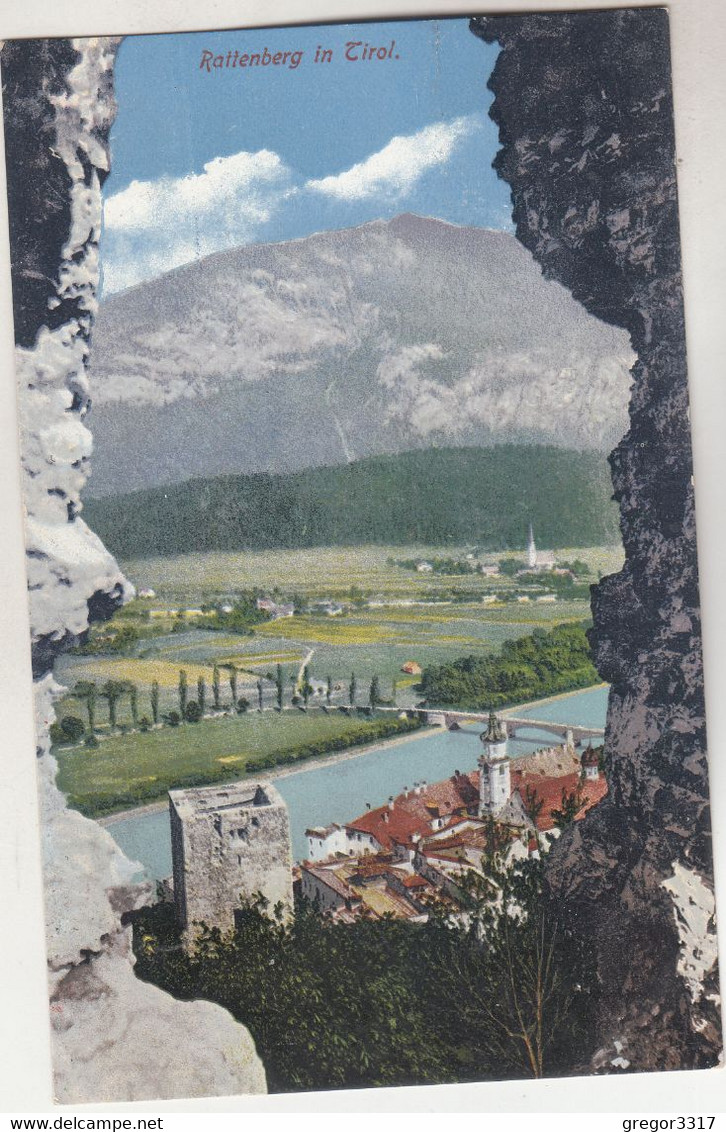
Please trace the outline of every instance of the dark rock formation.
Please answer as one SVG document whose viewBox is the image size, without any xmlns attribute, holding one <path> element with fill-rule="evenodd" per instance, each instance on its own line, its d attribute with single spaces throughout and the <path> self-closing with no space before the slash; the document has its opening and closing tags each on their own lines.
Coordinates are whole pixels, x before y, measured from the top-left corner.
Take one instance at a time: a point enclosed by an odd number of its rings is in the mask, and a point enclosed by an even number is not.
<svg viewBox="0 0 726 1132">
<path fill-rule="evenodd" d="M 720 1041 L 700 623 L 667 19 L 665 9 L 627 10 L 476 18 L 473 33 L 502 47 L 490 84 L 503 147 L 494 165 L 512 188 L 516 234 L 541 265 L 545 275 L 561 281 L 595 316 L 628 330 L 636 353 L 629 430 L 610 458 L 626 558 L 623 570 L 594 587 L 592 644 L 600 674 L 612 684 L 606 736 L 610 798 L 561 838 L 548 863 L 549 883 L 556 900 L 564 901 L 571 928 L 585 936 L 597 954 L 602 987 L 598 1033 L 602 1048 L 581 1069 L 663 1069 L 712 1066 L 718 1058 Z"/>
</svg>

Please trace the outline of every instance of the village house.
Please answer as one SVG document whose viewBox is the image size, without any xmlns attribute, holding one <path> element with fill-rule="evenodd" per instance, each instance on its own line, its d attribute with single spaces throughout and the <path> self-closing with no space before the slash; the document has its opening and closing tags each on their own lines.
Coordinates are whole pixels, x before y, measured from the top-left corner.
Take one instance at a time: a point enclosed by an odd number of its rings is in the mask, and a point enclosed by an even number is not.
<svg viewBox="0 0 726 1132">
<path fill-rule="evenodd" d="M 321 600 L 313 603 L 310 608 L 310 612 L 317 614 L 324 614 L 328 616 L 341 616 L 344 612 L 344 608 L 340 604 L 327 600 Z"/>
<path fill-rule="evenodd" d="M 550 837 L 559 835 L 558 825 L 569 820 L 578 821 L 607 794 L 607 783 L 600 769 L 599 753 L 588 747 L 580 757 L 572 744 L 546 748 L 512 762 L 507 753 L 506 733 L 493 712 L 481 740 L 483 748 L 476 770 L 463 773 L 457 769 L 450 778 L 431 785 L 422 780 L 379 807 L 371 808 L 350 823 L 306 830 L 309 858 L 302 866 L 301 892 L 323 909 L 344 917 L 377 913 L 366 906 L 365 891 L 374 875 L 389 895 L 375 898 L 380 908 L 407 918 L 425 913 L 426 899 L 435 894 L 456 903 L 462 899 L 460 881 L 466 873 L 480 869 L 482 854 L 494 837 L 510 858 L 537 856 Z"/>
<path fill-rule="evenodd" d="M 436 887 L 422 876 L 416 873 L 411 865 L 395 863 L 389 855 L 382 854 L 364 860 L 340 863 L 336 862 L 317 866 L 306 863 L 301 867 L 300 888 L 301 895 L 315 905 L 319 911 L 338 921 L 350 922 L 359 917 L 381 919 L 387 916 L 421 922 L 427 918 L 429 910 L 427 902 L 438 896 Z"/>
<path fill-rule="evenodd" d="M 514 856 L 538 855 L 543 835 L 558 835 L 558 821 L 579 820 L 607 794 L 607 784 L 600 770 L 598 753 L 589 746 L 580 759 L 572 745 L 547 748 L 516 761 L 514 767 L 506 751 L 506 735 L 493 713 L 481 738 L 484 749 L 477 770 L 464 773 L 457 771 L 448 779 L 431 785 L 419 781 L 383 806 L 371 809 L 350 823 L 307 831 L 309 863 L 302 870 L 324 862 L 325 875 L 348 873 L 352 862 L 384 860 L 389 868 L 411 869 L 411 875 L 421 877 L 455 902 L 460 891 L 457 882 L 466 871 L 476 869 L 493 830 Z M 308 879 L 302 889 L 312 891 L 315 885 Z M 355 913 L 354 905 L 347 904 L 346 911 Z"/>
<path fill-rule="evenodd" d="M 261 611 L 268 612 L 274 620 L 286 617 L 293 617 L 295 610 L 294 603 L 285 603 L 279 604 L 270 598 L 258 598 L 256 601 L 256 608 Z"/>
</svg>

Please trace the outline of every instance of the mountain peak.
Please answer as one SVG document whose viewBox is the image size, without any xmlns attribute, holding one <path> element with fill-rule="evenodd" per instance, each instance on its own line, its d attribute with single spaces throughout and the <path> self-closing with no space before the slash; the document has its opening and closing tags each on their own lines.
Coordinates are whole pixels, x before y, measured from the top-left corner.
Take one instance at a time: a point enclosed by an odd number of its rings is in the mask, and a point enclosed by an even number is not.
<svg viewBox="0 0 726 1132">
<path fill-rule="evenodd" d="M 511 234 L 461 226 L 409 212 L 353 228 L 323 232 L 285 243 L 244 246 L 217 253 L 102 302 L 93 334 L 91 364 L 94 389 L 94 496 L 116 491 L 121 476 L 126 490 L 189 478 L 227 473 L 290 472 L 311 466 L 440 445 L 486 445 L 510 441 L 607 450 L 625 430 L 631 356 L 627 333 L 594 320 L 559 284 L 546 281 L 532 259 Z"/>
</svg>

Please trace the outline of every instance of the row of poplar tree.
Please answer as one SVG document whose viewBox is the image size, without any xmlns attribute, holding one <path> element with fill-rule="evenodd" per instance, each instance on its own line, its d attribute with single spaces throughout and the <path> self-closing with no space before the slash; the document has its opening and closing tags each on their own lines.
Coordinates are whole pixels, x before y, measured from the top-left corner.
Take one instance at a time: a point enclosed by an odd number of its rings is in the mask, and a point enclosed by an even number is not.
<svg viewBox="0 0 726 1132">
<path fill-rule="evenodd" d="M 222 673 L 216 663 L 213 667 L 210 703 L 205 676 L 198 676 L 196 684 L 196 698 L 191 698 L 187 671 L 180 669 L 178 684 L 178 710 L 161 713 L 159 681 L 152 681 L 149 692 L 150 716 L 139 714 L 139 688 L 131 681 L 108 680 L 99 687 L 95 681 L 78 681 L 73 690 L 74 698 L 83 703 L 87 717 L 87 725 L 71 716 L 61 721 L 59 739 L 79 740 L 84 732 L 91 737 L 95 732 L 98 700 L 104 700 L 107 706 L 110 730 L 117 730 L 119 705 L 127 698 L 133 726 L 145 730 L 160 723 L 176 726 L 183 722 L 199 722 L 211 707 L 215 712 L 230 709 L 239 712 L 247 711 L 251 704 L 238 691 L 239 670 L 233 666 L 225 666 L 232 703 L 222 703 Z M 277 709 L 282 710 L 285 705 L 285 681 L 282 666 L 277 664 L 275 676 L 258 677 L 256 684 L 258 710 L 263 711 L 265 683 L 274 683 Z M 301 678 L 291 676 L 291 705 L 307 707 L 314 691 L 308 666 L 304 666 Z M 379 676 L 374 675 L 370 681 L 366 706 L 372 709 L 384 702 L 381 693 Z M 358 680 L 353 672 L 348 687 L 348 703 L 351 708 L 358 706 Z M 334 688 L 332 677 L 326 676 L 325 704 L 330 707 Z"/>
</svg>

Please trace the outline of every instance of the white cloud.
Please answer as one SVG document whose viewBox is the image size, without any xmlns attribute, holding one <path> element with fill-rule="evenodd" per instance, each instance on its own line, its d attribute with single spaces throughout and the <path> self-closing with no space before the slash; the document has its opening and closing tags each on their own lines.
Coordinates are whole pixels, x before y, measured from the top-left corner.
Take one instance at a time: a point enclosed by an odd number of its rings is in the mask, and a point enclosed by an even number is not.
<svg viewBox="0 0 726 1132">
<path fill-rule="evenodd" d="M 104 230 L 102 254 L 105 293 L 117 291 L 219 250 L 249 242 L 269 219 L 280 201 L 291 192 L 289 171 L 278 155 L 267 149 L 255 153 L 244 151 L 208 162 L 201 173 L 177 178 L 165 177 L 155 181 L 134 181 L 125 189 L 108 197 L 104 205 Z"/>
<path fill-rule="evenodd" d="M 305 188 L 342 200 L 355 201 L 381 195 L 396 198 L 405 196 L 427 170 L 446 163 L 460 140 L 470 135 L 480 125 L 475 117 L 467 116 L 444 122 L 432 124 L 411 135 L 393 137 L 385 147 L 362 162 L 339 174 L 307 182 Z"/>
</svg>

